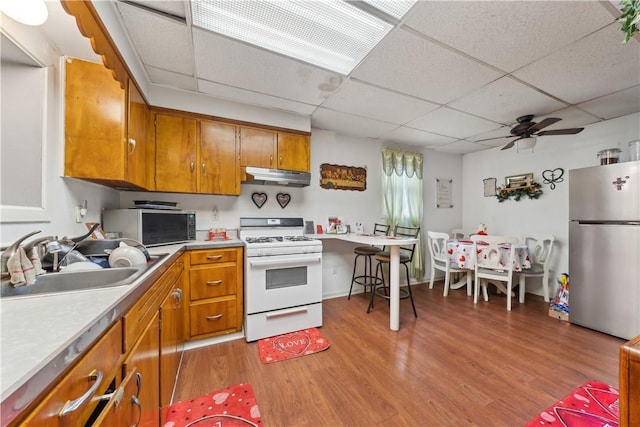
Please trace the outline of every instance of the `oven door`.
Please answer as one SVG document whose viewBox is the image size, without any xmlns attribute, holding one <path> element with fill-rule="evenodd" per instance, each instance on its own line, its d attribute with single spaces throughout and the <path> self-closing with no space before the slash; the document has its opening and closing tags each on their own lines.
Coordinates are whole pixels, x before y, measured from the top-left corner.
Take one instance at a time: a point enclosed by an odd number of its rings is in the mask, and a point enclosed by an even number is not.
<svg viewBox="0 0 640 427">
<path fill-rule="evenodd" d="M 322 298 L 322 253 L 313 253 L 311 254 L 298 254 L 252 257 L 248 257 L 245 264 L 245 295 L 246 313 L 250 314 L 320 302 Z"/>
</svg>

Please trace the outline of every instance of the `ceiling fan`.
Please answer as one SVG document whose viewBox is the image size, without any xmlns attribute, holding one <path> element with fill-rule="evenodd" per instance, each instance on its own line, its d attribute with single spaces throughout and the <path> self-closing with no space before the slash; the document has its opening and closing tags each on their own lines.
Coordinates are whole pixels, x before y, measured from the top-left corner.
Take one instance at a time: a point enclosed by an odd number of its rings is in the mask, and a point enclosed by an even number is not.
<svg viewBox="0 0 640 427">
<path fill-rule="evenodd" d="M 560 118 L 546 118 L 537 123 L 532 121 L 535 115 L 527 115 L 516 118 L 517 123 L 510 131 L 510 135 L 485 139 L 475 142 L 479 142 L 511 137 L 516 137 L 500 149 L 505 150 L 513 147 L 516 142 L 522 140 L 527 140 L 529 146 L 532 147 L 535 143 L 535 137 L 549 135 L 568 135 L 580 133 L 585 128 L 577 128 L 559 129 L 544 131 L 541 130 L 561 120 Z"/>
</svg>

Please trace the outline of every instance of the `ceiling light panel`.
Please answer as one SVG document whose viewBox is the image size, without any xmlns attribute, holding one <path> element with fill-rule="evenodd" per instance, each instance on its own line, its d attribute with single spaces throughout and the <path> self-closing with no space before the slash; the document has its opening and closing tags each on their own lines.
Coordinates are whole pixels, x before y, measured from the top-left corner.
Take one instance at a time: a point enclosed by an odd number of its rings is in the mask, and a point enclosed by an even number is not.
<svg viewBox="0 0 640 427">
<path fill-rule="evenodd" d="M 191 3 L 194 26 L 236 39 L 346 75 L 350 73 L 394 26 L 340 0 L 297 1 L 279 0 L 271 1 L 193 0 Z"/>
<path fill-rule="evenodd" d="M 398 0 L 394 1 L 384 0 L 369 0 L 365 2 L 387 14 L 399 20 L 407 13 L 416 2 L 417 1 L 411 0 Z"/>
</svg>

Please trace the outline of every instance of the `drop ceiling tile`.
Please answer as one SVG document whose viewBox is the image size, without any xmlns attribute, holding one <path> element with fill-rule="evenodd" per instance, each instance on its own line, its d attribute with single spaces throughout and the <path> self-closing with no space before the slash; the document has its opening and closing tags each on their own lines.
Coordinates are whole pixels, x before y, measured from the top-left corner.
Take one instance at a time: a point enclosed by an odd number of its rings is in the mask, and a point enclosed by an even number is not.
<svg viewBox="0 0 640 427">
<path fill-rule="evenodd" d="M 587 35 L 611 23 L 611 14 L 596 2 L 572 1 L 424 1 L 410 16 L 405 24 L 420 32 L 507 72 L 511 72 Z"/>
<path fill-rule="evenodd" d="M 391 32 L 352 74 L 360 80 L 436 103 L 445 104 L 460 97 L 469 91 L 479 88 L 500 77 L 501 73 L 443 47 L 438 44 L 431 42 L 411 31 L 400 29 L 396 29 Z"/>
<path fill-rule="evenodd" d="M 401 94 L 382 89 L 354 80 L 348 80 L 341 87 L 324 102 L 322 106 L 338 111 L 347 112 L 365 117 L 398 124 L 403 124 L 439 107 L 439 105 Z"/>
<path fill-rule="evenodd" d="M 455 141 L 455 138 L 439 135 L 405 126 L 402 126 L 380 135 L 380 139 L 401 143 L 430 147 L 442 145 Z"/>
<path fill-rule="evenodd" d="M 126 28 L 141 59 L 143 64 L 186 75 L 193 75 L 193 52 L 190 33 L 186 24 L 170 19 L 158 14 L 146 11 L 138 7 L 119 2 L 117 4 Z"/>
<path fill-rule="evenodd" d="M 616 22 L 608 27 L 584 38 L 575 43 L 556 52 L 513 73 L 515 77 L 527 82 L 572 104 L 576 104 L 614 92 L 640 85 L 640 45 L 635 39 L 626 45 L 622 45 L 622 34 Z"/>
<path fill-rule="evenodd" d="M 234 87 L 240 87 L 251 91 L 318 106 L 342 83 L 343 77 L 338 74 L 324 70 L 235 41 L 214 34 L 200 29 L 193 28 L 196 67 L 199 78 Z"/>
<path fill-rule="evenodd" d="M 175 16 L 184 18 L 186 15 L 185 11 L 188 6 L 186 1 L 170 0 L 172 1 L 162 0 L 126 0 L 130 3 L 134 3 L 139 4 L 144 7 L 160 11 Z"/>
<path fill-rule="evenodd" d="M 193 91 L 197 91 L 197 86 L 194 77 L 160 69 L 147 65 L 146 70 L 152 83 Z"/>
<path fill-rule="evenodd" d="M 514 123 L 516 119 L 522 115 L 544 113 L 562 108 L 566 105 L 525 85 L 514 79 L 507 76 L 493 82 L 449 104 L 450 107 L 492 120 L 504 124 Z"/>
<path fill-rule="evenodd" d="M 206 94 L 211 95 L 217 98 L 224 99 L 236 102 L 281 110 L 305 115 L 309 115 L 318 108 L 312 105 L 306 104 L 264 94 L 248 91 L 241 88 L 236 88 L 203 80 L 198 80 L 199 92 Z"/>
<path fill-rule="evenodd" d="M 500 124 L 445 107 L 442 107 L 406 124 L 407 126 L 430 132 L 461 139 L 499 128 Z"/>
<path fill-rule="evenodd" d="M 369 138 L 376 138 L 383 134 L 388 132 L 397 127 L 396 124 L 382 122 L 344 113 L 338 112 L 324 108 L 320 108 L 312 115 L 311 126 L 315 128 L 330 130 L 353 136 Z"/>
<path fill-rule="evenodd" d="M 640 111 L 640 86 L 631 88 L 595 99 L 578 105 L 581 108 L 596 116 L 606 119 L 611 119 Z"/>
<path fill-rule="evenodd" d="M 446 145 L 438 146 L 433 149 L 437 151 L 457 154 L 465 154 L 484 150 L 488 147 L 465 140 L 459 140 Z"/>
</svg>

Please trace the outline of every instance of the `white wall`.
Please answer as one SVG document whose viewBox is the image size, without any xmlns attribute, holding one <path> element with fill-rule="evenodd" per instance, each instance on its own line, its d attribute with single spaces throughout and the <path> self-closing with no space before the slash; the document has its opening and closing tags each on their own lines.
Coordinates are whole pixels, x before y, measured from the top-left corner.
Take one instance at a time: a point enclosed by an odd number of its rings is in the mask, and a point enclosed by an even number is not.
<svg viewBox="0 0 640 427">
<path fill-rule="evenodd" d="M 551 274 L 554 284 L 561 273 L 568 272 L 568 170 L 598 165 L 597 152 L 609 148 L 618 148 L 622 150 L 620 161 L 627 161 L 629 157 L 627 143 L 640 137 L 640 113 L 627 116 L 587 126 L 580 134 L 572 136 L 547 136 L 539 138 L 534 149 L 517 152 L 515 148 L 503 151 L 496 149 L 463 155 L 463 227 L 474 229 L 481 223 L 488 225 L 488 233 L 521 236 L 526 233 L 541 232 L 554 234 L 557 239 Z M 543 193 L 538 200 L 524 199 L 518 202 L 510 200 L 499 203 L 495 197 L 484 197 L 482 179 L 490 177 L 496 177 L 498 185 L 502 185 L 506 176 L 523 174 L 534 173 L 534 180 L 542 184 Z M 543 184 L 542 171 L 564 168 L 564 181 L 557 184 L 553 191 L 548 184 Z M 527 291 L 542 295 L 539 278 L 527 282 Z"/>
</svg>

